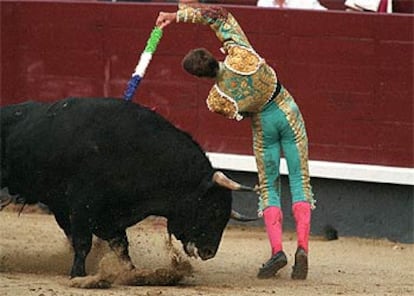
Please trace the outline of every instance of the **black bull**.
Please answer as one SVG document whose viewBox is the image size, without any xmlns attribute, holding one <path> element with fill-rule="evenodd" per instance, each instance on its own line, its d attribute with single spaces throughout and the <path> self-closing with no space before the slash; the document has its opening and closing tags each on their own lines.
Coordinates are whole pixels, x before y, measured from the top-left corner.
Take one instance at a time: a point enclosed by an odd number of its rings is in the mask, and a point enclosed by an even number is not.
<svg viewBox="0 0 414 296">
<path fill-rule="evenodd" d="M 215 170 L 199 145 L 186 133 L 176 128 L 161 116 L 139 105 L 118 99 L 102 98 L 70 98 L 52 103 L 26 102 L 1 108 L 1 188 L 8 187 L 10 194 L 17 194 L 28 204 L 41 202 L 47 205 L 53 213 L 57 222 L 71 242 L 74 249 L 74 260 L 71 272 L 72 277 L 85 275 L 85 259 L 91 248 L 92 234 L 106 241 L 128 267 L 133 268 L 128 252 L 126 229 L 150 215 L 166 216 L 168 232 L 182 242 L 185 252 L 189 255 L 194 255 L 197 249 L 198 256 L 205 260 L 215 256 L 225 227 L 232 213 L 232 190 L 252 189 L 233 182 Z"/>
</svg>

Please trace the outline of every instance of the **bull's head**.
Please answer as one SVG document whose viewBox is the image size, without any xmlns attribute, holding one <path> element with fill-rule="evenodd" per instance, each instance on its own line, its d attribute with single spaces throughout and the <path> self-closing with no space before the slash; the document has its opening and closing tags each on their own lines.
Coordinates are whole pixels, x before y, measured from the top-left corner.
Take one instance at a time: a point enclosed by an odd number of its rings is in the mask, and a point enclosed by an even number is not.
<svg viewBox="0 0 414 296">
<path fill-rule="evenodd" d="M 200 190 L 196 193 L 196 202 L 192 202 L 192 206 L 184 209 L 180 209 L 181 214 L 181 218 L 169 219 L 168 226 L 169 233 L 174 234 L 183 244 L 185 252 L 190 256 L 200 257 L 203 261 L 214 257 L 217 251 L 224 229 L 230 218 L 240 221 L 248 221 L 257 220 L 257 218 L 249 218 L 232 210 L 232 190 L 244 190 L 255 191 L 255 189 L 237 183 L 230 179 L 220 172 L 215 172 L 213 177 L 203 183 Z"/>
</svg>

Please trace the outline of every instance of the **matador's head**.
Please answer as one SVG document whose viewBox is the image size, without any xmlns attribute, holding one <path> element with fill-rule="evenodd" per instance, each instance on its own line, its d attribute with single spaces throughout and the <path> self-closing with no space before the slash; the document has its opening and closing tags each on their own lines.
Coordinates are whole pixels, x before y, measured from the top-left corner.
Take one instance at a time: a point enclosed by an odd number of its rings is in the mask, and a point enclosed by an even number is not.
<svg viewBox="0 0 414 296">
<path fill-rule="evenodd" d="M 189 73 L 197 77 L 214 78 L 217 76 L 219 69 L 219 64 L 215 57 L 207 50 L 204 48 L 197 48 L 199 49 L 194 49 L 188 52 L 186 56 L 183 59 L 182 64 L 184 69 Z"/>
</svg>

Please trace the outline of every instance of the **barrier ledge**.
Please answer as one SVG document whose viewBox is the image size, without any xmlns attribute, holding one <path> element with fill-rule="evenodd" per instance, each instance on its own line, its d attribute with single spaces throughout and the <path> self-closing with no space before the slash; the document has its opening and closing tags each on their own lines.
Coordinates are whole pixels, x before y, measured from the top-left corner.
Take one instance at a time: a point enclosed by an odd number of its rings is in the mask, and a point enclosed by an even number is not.
<svg viewBox="0 0 414 296">
<path fill-rule="evenodd" d="M 414 185 L 414 168 L 391 167 L 387 166 L 371 165 L 334 162 L 311 160 L 309 162 L 309 169 L 311 177 L 356 181 L 405 185 Z M 233 154 L 210 152 L 206 152 L 214 168 L 236 171 L 257 173 L 257 169 L 254 156 L 248 155 Z M 286 160 L 282 157 L 280 165 L 280 172 L 284 175 L 288 175 Z"/>
</svg>

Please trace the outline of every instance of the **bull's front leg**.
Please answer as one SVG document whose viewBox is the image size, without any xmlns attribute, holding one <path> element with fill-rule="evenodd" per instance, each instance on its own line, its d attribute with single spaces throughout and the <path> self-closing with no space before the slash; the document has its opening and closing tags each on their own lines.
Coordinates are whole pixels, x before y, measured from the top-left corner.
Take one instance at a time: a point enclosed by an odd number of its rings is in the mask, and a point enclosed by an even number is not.
<svg viewBox="0 0 414 296">
<path fill-rule="evenodd" d="M 86 276 L 85 265 L 85 260 L 91 249 L 92 243 L 92 232 L 89 223 L 89 217 L 86 211 L 73 211 L 71 216 L 72 234 L 72 241 L 74 252 L 74 259 L 72 268 L 70 285 L 74 287 L 83 288 L 109 288 L 112 284 L 99 273 L 91 276 Z"/>
<path fill-rule="evenodd" d="M 128 248 L 129 245 L 127 236 L 125 231 L 121 231 L 114 237 L 108 240 L 110 248 L 113 250 L 119 259 L 121 263 L 126 269 L 127 270 L 131 270 L 135 268 L 129 255 Z"/>
<path fill-rule="evenodd" d="M 87 216 L 80 215 L 72 215 L 72 243 L 74 251 L 74 259 L 71 271 L 71 277 L 81 277 L 86 276 L 85 265 L 85 260 L 91 249 L 92 243 L 92 233 L 88 225 L 88 220 Z"/>
</svg>

